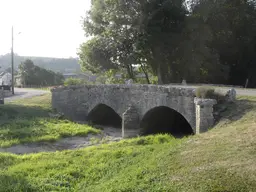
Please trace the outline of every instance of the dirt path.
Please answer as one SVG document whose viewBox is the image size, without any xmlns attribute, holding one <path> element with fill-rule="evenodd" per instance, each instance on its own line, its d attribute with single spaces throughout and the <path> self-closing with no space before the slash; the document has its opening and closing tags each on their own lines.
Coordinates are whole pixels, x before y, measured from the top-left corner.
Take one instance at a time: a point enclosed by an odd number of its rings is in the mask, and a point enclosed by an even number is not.
<svg viewBox="0 0 256 192">
<path fill-rule="evenodd" d="M 107 143 L 119 141 L 122 139 L 121 134 L 121 129 L 118 129 L 109 127 L 105 127 L 101 134 L 95 135 L 90 134 L 86 137 L 73 137 L 60 139 L 59 141 L 53 142 L 44 142 L 25 144 L 21 144 L 13 146 L 6 148 L 0 148 L 0 152 L 5 152 L 17 154 L 26 154 L 44 152 L 53 152 L 65 150 L 74 149 L 84 148 L 89 146 L 98 145 L 103 143 Z"/>
</svg>

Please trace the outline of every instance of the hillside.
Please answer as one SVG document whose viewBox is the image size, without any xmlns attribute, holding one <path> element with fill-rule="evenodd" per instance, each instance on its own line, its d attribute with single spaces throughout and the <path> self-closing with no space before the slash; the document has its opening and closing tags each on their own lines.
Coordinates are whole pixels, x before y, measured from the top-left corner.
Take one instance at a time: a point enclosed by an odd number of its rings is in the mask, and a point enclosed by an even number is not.
<svg viewBox="0 0 256 192">
<path fill-rule="evenodd" d="M 117 143 L 100 145 L 83 149 L 49 153 L 40 153 L 32 155 L 25 155 L 21 156 L 9 154 L 0 153 L 0 191 L 87 191 L 94 192 L 121 191 L 125 192 L 130 191 L 151 191 L 156 192 L 171 191 L 198 192 L 213 191 L 224 192 L 228 191 L 233 192 L 252 191 L 256 190 L 256 113 L 256 97 L 247 98 L 243 97 L 238 100 L 236 104 L 229 105 L 228 110 L 222 113 L 222 120 L 210 131 L 204 134 L 189 137 L 182 139 L 176 139 L 167 135 L 160 135 L 124 140 Z M 34 98 L 34 104 L 29 104 L 27 100 L 20 102 L 21 107 L 26 107 L 27 115 L 46 113 L 49 109 L 49 99 L 46 104 L 39 96 L 40 104 Z M 17 110 L 17 106 L 6 105 L 4 109 L 7 113 L 5 114 L 3 110 L 1 115 L 5 120 L 11 114 L 10 118 L 15 119 L 15 114 L 9 112 Z M 13 138 L 25 139 L 25 132 L 19 129 L 14 129 L 24 134 L 16 134 L 12 131 L 7 132 L 3 130 L 3 136 L 7 134 Z M 21 128 L 28 126 L 30 130 L 35 124 L 35 120 L 31 122 L 31 127 L 29 121 L 23 121 L 19 118 Z M 51 132 L 47 131 L 47 134 L 53 134 L 56 127 L 47 125 L 47 130 L 51 129 Z M 43 130 L 43 123 L 40 119 L 40 134 L 46 134 Z M 37 113 L 27 113 L 31 110 L 38 110 Z M 74 126 L 68 130 L 66 123 L 65 130 L 70 131 L 75 128 Z M 7 123 L 4 128 L 9 128 Z"/>
<path fill-rule="evenodd" d="M 43 68 L 51 70 L 55 72 L 67 72 L 71 71 L 73 72 L 80 71 L 80 66 L 78 63 L 78 59 L 76 58 L 58 58 L 38 57 L 31 57 L 29 56 L 27 57 L 15 55 L 14 60 L 15 69 L 17 70 L 19 64 L 27 59 L 31 59 L 34 63 L 36 65 Z M 5 54 L 7 55 L 0 56 L 0 63 L 1 71 L 2 71 L 10 67 L 11 65 L 11 58 L 10 54 Z"/>
</svg>

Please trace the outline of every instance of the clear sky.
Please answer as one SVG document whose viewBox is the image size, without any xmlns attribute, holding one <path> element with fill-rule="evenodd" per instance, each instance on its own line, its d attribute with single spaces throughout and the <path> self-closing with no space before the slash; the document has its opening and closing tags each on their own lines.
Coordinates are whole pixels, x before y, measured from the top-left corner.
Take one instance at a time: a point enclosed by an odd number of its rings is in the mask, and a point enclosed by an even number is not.
<svg viewBox="0 0 256 192">
<path fill-rule="evenodd" d="M 85 11 L 90 8 L 90 0 L 0 0 L 0 55 L 2 55 L 10 52 L 11 44 L 11 26 L 14 25 L 14 52 L 22 56 L 37 56 L 60 57 L 76 57 L 77 49 L 82 42 L 86 41 L 81 24 L 81 17 L 85 15 Z"/>
</svg>

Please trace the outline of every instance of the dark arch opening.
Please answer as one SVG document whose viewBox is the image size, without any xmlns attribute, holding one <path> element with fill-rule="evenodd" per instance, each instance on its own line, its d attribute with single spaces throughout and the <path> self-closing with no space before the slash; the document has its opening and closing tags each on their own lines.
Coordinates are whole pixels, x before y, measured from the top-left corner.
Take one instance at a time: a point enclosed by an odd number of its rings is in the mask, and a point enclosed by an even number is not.
<svg viewBox="0 0 256 192">
<path fill-rule="evenodd" d="M 110 107 L 104 104 L 99 104 L 88 114 L 87 121 L 88 121 L 93 124 L 107 126 L 109 126 L 117 128 L 121 128 L 122 124 L 122 120 L 120 116 Z"/>
<path fill-rule="evenodd" d="M 157 107 L 150 110 L 145 114 L 142 120 L 140 125 L 142 132 L 141 134 L 144 135 L 157 134 L 161 134 L 165 133 L 173 135 L 175 137 L 181 137 L 191 135 L 193 134 L 193 130 L 189 123 L 187 121 L 181 114 L 174 110 L 170 108 L 163 106 L 159 107 Z"/>
</svg>

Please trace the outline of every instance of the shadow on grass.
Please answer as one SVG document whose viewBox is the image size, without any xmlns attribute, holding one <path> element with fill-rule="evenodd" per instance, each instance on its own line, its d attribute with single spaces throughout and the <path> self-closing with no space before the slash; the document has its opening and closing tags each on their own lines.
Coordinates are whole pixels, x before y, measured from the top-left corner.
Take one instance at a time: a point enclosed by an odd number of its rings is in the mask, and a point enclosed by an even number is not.
<svg viewBox="0 0 256 192">
<path fill-rule="evenodd" d="M 11 120 L 11 119 L 20 118 L 26 118 L 45 117 L 49 117 L 48 113 L 52 110 L 43 107 L 37 106 L 28 106 L 13 104 L 7 104 L 9 105 L 4 105 L 0 106 L 0 122 L 2 118 L 6 119 L 7 118 Z"/>
<path fill-rule="evenodd" d="M 2 173 L 0 173 L 0 191 L 12 192 L 17 191 L 21 191 L 32 192 L 37 190 L 30 184 L 29 183 L 24 177 L 25 176 L 13 175 L 9 175 Z"/>
<path fill-rule="evenodd" d="M 256 110 L 256 101 L 244 99 L 240 99 L 233 103 L 228 103 L 216 105 L 214 108 L 215 113 L 216 125 L 222 119 L 227 119 L 232 122 L 240 120 L 245 114 L 249 112 L 255 108 Z"/>
<path fill-rule="evenodd" d="M 47 128 L 45 125 L 46 118 L 49 118 L 49 115 L 50 109 L 34 106 L 25 106 L 13 104 L 0 106 L 0 144 L 4 145 L 4 143 L 7 143 L 12 140 L 18 139 L 21 143 L 25 143 L 29 140 L 34 137 L 39 137 L 47 135 Z"/>
</svg>

